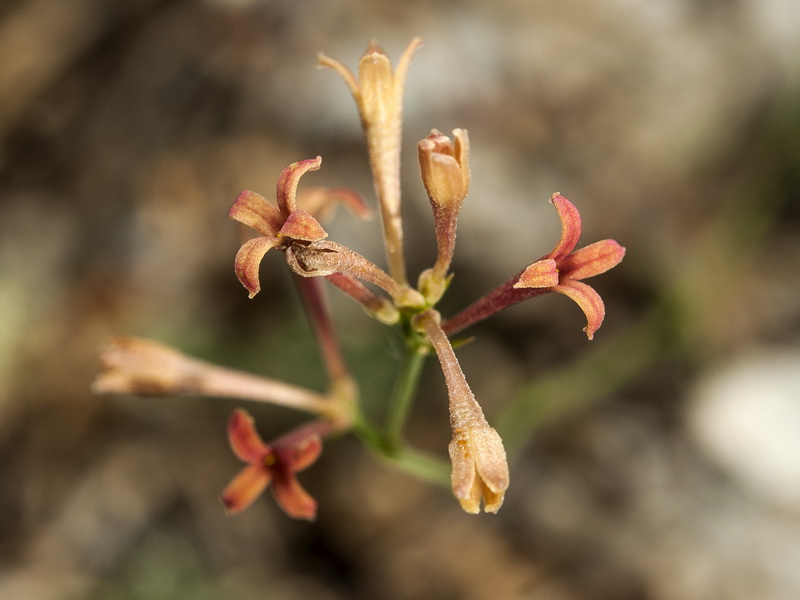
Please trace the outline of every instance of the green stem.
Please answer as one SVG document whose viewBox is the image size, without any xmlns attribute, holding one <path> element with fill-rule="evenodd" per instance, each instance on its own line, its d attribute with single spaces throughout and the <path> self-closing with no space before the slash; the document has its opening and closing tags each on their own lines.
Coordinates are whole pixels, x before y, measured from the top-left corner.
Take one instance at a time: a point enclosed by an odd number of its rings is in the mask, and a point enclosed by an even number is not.
<svg viewBox="0 0 800 600">
<path fill-rule="evenodd" d="M 445 460 L 390 441 L 362 417 L 359 417 L 354 425 L 353 431 L 363 444 L 382 460 L 387 462 L 394 467 L 431 482 L 445 486 L 450 484 L 450 464 Z"/>
<path fill-rule="evenodd" d="M 402 436 L 408 415 L 418 388 L 420 379 L 427 355 L 424 349 L 417 346 L 409 349 L 395 383 L 389 406 L 385 429 L 386 439 L 391 445 L 398 448 L 402 447 Z"/>
<path fill-rule="evenodd" d="M 431 482 L 445 487 L 449 487 L 451 483 L 451 466 L 448 461 L 438 457 L 430 455 L 408 447 L 401 447 L 396 455 L 386 457 L 392 465 L 404 471 Z"/>
</svg>

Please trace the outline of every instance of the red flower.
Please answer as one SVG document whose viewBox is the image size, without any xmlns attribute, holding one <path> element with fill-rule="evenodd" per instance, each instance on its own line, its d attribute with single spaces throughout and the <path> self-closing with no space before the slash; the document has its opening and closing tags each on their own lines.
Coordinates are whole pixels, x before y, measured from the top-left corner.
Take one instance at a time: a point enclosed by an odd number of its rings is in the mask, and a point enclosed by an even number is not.
<svg viewBox="0 0 800 600">
<path fill-rule="evenodd" d="M 248 292 L 251 299 L 260 291 L 259 271 L 260 263 L 267 252 L 273 248 L 284 250 L 294 242 L 304 243 L 321 241 L 329 235 L 310 212 L 298 209 L 297 189 L 300 177 L 309 171 L 319 170 L 323 159 L 319 156 L 314 159 L 309 159 L 293 163 L 284 169 L 278 179 L 275 205 L 257 192 L 245 190 L 237 198 L 228 213 L 229 217 L 256 230 L 263 235 L 245 242 L 237 253 L 235 261 L 235 273 Z M 334 201 L 339 201 L 349 205 L 359 216 L 367 216 L 369 210 L 358 195 L 348 189 L 311 188 L 303 199 L 311 212 L 321 213 L 326 211 Z"/>
<path fill-rule="evenodd" d="M 566 295 L 575 301 L 586 315 L 588 323 L 584 330 L 590 340 L 602 323 L 605 312 L 604 303 L 596 291 L 581 280 L 603 273 L 620 263 L 626 250 L 615 241 L 609 239 L 594 243 L 579 250 L 573 251 L 579 240 L 582 230 L 581 218 L 577 208 L 568 200 L 556 192 L 551 200 L 558 212 L 562 225 L 561 238 L 552 250 L 517 275 L 512 277 L 443 323 L 442 327 L 447 335 L 451 336 L 469 326 L 486 318 L 499 311 L 524 300 L 554 291 Z"/>
<path fill-rule="evenodd" d="M 591 287 L 580 280 L 606 272 L 621 262 L 626 250 L 615 241 L 609 239 L 596 242 L 573 252 L 580 238 L 582 230 L 582 221 L 577 208 L 567 199 L 556 192 L 551 200 L 557 210 L 562 223 L 562 235 L 553 250 L 525 269 L 513 287 L 517 289 L 545 289 L 566 295 L 577 303 L 587 317 L 587 326 L 584 330 L 590 340 L 602 323 L 605 312 L 604 304 L 599 294 Z"/>
<path fill-rule="evenodd" d="M 320 455 L 322 448 L 321 434 L 330 429 L 330 425 L 323 422 L 314 422 L 283 435 L 269 445 L 265 444 L 254 427 L 253 420 L 245 410 L 238 409 L 232 414 L 228 428 L 229 441 L 234 452 L 241 460 L 249 464 L 231 481 L 221 496 L 228 512 L 235 513 L 247 508 L 272 482 L 272 492 L 279 505 L 292 518 L 315 520 L 317 503 L 302 487 L 297 480 L 295 474 L 313 464 Z"/>
</svg>

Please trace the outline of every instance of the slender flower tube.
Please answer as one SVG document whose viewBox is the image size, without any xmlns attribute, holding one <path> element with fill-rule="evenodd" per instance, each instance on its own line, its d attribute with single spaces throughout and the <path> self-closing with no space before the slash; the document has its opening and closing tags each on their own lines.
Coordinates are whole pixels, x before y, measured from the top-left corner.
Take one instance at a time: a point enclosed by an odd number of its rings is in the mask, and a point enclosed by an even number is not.
<svg viewBox="0 0 800 600">
<path fill-rule="evenodd" d="M 387 298 L 378 296 L 369 290 L 355 277 L 351 275 L 343 273 L 333 273 L 325 278 L 336 287 L 349 296 L 359 302 L 367 313 L 383 323 L 389 325 L 393 325 L 399 321 L 400 315 L 396 306 Z"/>
<path fill-rule="evenodd" d="M 345 274 L 378 286 L 391 296 L 396 306 L 420 308 L 425 305 L 425 300 L 419 292 L 405 285 L 401 285 L 384 271 L 360 254 L 347 247 L 332 241 L 323 240 L 305 245 L 297 245 L 287 248 L 286 254 L 287 262 L 296 274 L 306 277 L 328 277 L 337 273 Z"/>
<path fill-rule="evenodd" d="M 403 238 L 401 212 L 400 169 L 401 130 L 405 81 L 411 59 L 422 43 L 421 38 L 414 38 L 404 51 L 394 72 L 386 53 L 373 40 L 359 62 L 358 80 L 353 72 L 341 63 L 321 53 L 318 57 L 318 66 L 334 69 L 341 76 L 350 90 L 358 108 L 367 144 L 373 177 L 381 211 L 389 270 L 392 277 L 401 284 L 406 284 L 405 264 L 403 254 Z"/>
<path fill-rule="evenodd" d="M 434 129 L 431 134 L 418 143 L 418 155 L 423 183 L 427 192 L 433 212 L 438 253 L 436 262 L 432 268 L 422 272 L 419 281 L 419 288 L 431 305 L 441 298 L 449 280 L 447 273 L 451 263 L 455 246 L 457 219 L 464 199 L 468 193 L 470 181 L 469 156 L 469 143 L 466 130 L 458 129 L 453 131 L 455 142 Z"/>
<path fill-rule="evenodd" d="M 101 370 L 92 385 L 92 390 L 96 393 L 129 394 L 152 396 L 186 395 L 191 396 L 212 396 L 243 399 L 280 405 L 316 414 L 337 422 L 345 420 L 344 415 L 338 415 L 338 409 L 328 398 L 316 392 L 279 381 L 215 365 L 186 355 L 170 346 L 149 340 L 130 337 L 116 337 L 108 341 L 102 349 L 100 357 Z"/>
<path fill-rule="evenodd" d="M 557 292 L 567 296 L 576 302 L 587 318 L 587 325 L 584 329 L 590 341 L 601 324 L 605 314 L 604 304 L 599 294 L 582 280 L 605 272 L 619 264 L 624 257 L 625 248 L 613 240 L 606 239 L 574 251 L 581 235 L 582 227 L 581 218 L 577 208 L 568 200 L 556 192 L 551 200 L 559 214 L 562 226 L 561 238 L 550 252 L 445 322 L 443 328 L 447 335 L 451 335 L 499 311 L 523 300 L 551 292 Z"/>
<path fill-rule="evenodd" d="M 453 493 L 466 513 L 478 514 L 482 499 L 485 512 L 496 513 L 502 505 L 509 482 L 509 473 L 505 450 L 499 434 L 488 423 L 466 380 L 449 340 L 441 328 L 439 313 L 431 309 L 415 316 L 414 323 L 425 331 L 439 359 L 447 387 L 450 404 L 450 416 L 453 438 L 449 445 L 449 453 L 453 467 L 451 479 Z"/>
</svg>

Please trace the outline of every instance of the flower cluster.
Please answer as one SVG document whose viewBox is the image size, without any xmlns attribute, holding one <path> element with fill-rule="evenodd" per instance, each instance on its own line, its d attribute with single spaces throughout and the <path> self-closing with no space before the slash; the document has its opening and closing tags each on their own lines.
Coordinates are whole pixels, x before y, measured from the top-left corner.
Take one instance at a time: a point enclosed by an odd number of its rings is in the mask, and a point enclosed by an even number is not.
<svg viewBox="0 0 800 600">
<path fill-rule="evenodd" d="M 328 389 L 323 393 L 199 361 L 160 344 L 133 338 L 112 339 L 101 355 L 103 369 L 93 387 L 98 393 L 179 394 L 218 396 L 281 404 L 312 414 L 313 419 L 267 444 L 261 439 L 249 414 L 238 408 L 229 420 L 228 435 L 234 454 L 247 464 L 225 489 L 222 502 L 231 513 L 247 508 L 269 484 L 279 505 L 291 518 L 314 519 L 318 505 L 299 484 L 295 474 L 311 465 L 320 454 L 324 437 L 352 431 L 370 448 L 411 471 L 434 479 L 441 478 L 436 460 L 409 449 L 402 440 L 402 430 L 424 358 L 432 351 L 437 355 L 448 391 L 452 437 L 449 446 L 451 469 L 449 478 L 453 493 L 466 513 L 498 512 L 510 481 L 505 449 L 499 433 L 490 426 L 460 366 L 449 337 L 515 303 L 550 292 L 561 293 L 576 302 L 587 318 L 586 334 L 591 340 L 603 321 L 605 308 L 600 295 L 583 281 L 619 264 L 625 249 L 613 240 L 603 240 L 576 250 L 582 226 L 578 209 L 559 193 L 551 199 L 561 221 L 561 237 L 552 250 L 455 315 L 445 319 L 435 307 L 450 286 L 458 216 L 470 189 L 469 139 L 466 129 L 455 129 L 451 138 L 435 130 L 417 145 L 421 178 L 432 208 L 437 254 L 435 263 L 420 274 L 415 287 L 408 282 L 404 254 L 399 177 L 403 92 L 410 61 L 422 41 L 413 39 L 394 70 L 386 53 L 373 42 L 360 61 L 357 75 L 337 61 L 320 53 L 318 64 L 336 71 L 345 81 L 355 100 L 365 135 L 385 241 L 387 271 L 342 243 L 331 240 L 320 222 L 332 204 L 343 203 L 361 218 L 369 215 L 367 204 L 351 190 L 300 186 L 301 177 L 321 167 L 322 157 L 293 162 L 279 174 L 274 202 L 249 189 L 238 195 L 228 216 L 260 234 L 245 242 L 235 256 L 235 273 L 252 299 L 261 289 L 259 266 L 269 250 L 281 252 L 295 279 L 318 342 L 328 376 Z M 325 280 L 359 303 L 369 315 L 403 332 L 408 354 L 382 428 L 367 420 L 360 410 L 358 388 L 343 357 L 327 306 L 324 284 Z"/>
</svg>

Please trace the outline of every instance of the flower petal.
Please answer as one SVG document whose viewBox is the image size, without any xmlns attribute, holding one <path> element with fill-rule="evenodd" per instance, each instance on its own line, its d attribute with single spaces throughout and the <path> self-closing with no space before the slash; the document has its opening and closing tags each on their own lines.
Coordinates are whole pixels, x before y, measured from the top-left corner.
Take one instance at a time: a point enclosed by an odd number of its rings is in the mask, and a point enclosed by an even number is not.
<svg viewBox="0 0 800 600">
<path fill-rule="evenodd" d="M 317 503 L 300 484 L 292 472 L 287 472 L 283 473 L 277 472 L 274 479 L 272 489 L 273 495 L 280 506 L 290 517 L 312 521 L 316 519 Z"/>
<path fill-rule="evenodd" d="M 477 473 L 491 492 L 500 496 L 500 504 L 502 504 L 502 497 L 509 485 L 509 472 L 506 454 L 501 437 L 493 427 L 487 426 L 474 428 L 471 432 L 471 442 L 474 450 Z"/>
<path fill-rule="evenodd" d="M 282 224 L 283 219 L 278 208 L 261 195 L 249 190 L 243 190 L 235 200 L 228 213 L 229 218 L 233 219 L 256 230 L 267 237 L 275 236 Z"/>
<path fill-rule="evenodd" d="M 241 470 L 228 485 L 224 491 L 221 497 L 226 509 L 230 513 L 236 513 L 241 511 L 248 507 L 264 490 L 270 482 L 270 474 L 264 467 L 257 465 L 250 465 Z"/>
<path fill-rule="evenodd" d="M 330 217 L 338 204 L 343 204 L 348 208 L 358 217 L 365 220 L 371 218 L 372 210 L 363 198 L 356 192 L 348 188 L 339 188 L 315 187 L 306 186 L 298 191 L 296 197 L 298 208 L 312 214 L 318 221 L 323 221 Z"/>
<path fill-rule="evenodd" d="M 372 40 L 368 48 L 359 61 L 359 72 L 358 79 L 361 101 L 359 108 L 363 119 L 370 124 L 383 123 L 389 118 L 394 117 L 397 107 L 397 98 L 395 91 L 394 75 L 391 62 L 385 51 Z"/>
<path fill-rule="evenodd" d="M 545 258 L 552 258 L 558 263 L 565 257 L 570 254 L 577 244 L 580 238 L 582 230 L 582 223 L 580 215 L 576 207 L 568 200 L 556 192 L 551 198 L 551 202 L 557 210 L 562 224 L 562 230 L 561 237 L 551 252 Z"/>
<path fill-rule="evenodd" d="M 254 422 L 251 416 L 245 411 L 241 409 L 236 409 L 232 414 L 228 424 L 228 436 L 231 447 L 236 456 L 245 462 L 254 463 L 262 463 L 265 456 L 271 453 L 272 449 L 264 443 L 254 426 Z"/>
<path fill-rule="evenodd" d="M 480 490 L 477 484 L 477 475 L 474 456 L 472 454 L 472 449 L 467 439 L 455 432 L 454 437 L 448 447 L 452 465 L 451 484 L 453 493 L 465 512 L 476 515 L 480 509 Z"/>
<path fill-rule="evenodd" d="M 567 296 L 577 303 L 587 317 L 587 325 L 584 329 L 589 340 L 592 340 L 594 334 L 603 322 L 605 311 L 603 300 L 600 296 L 593 288 L 586 284 L 572 279 L 567 279 L 553 289 L 555 291 Z"/>
<path fill-rule="evenodd" d="M 261 262 L 265 254 L 272 248 L 276 247 L 280 243 L 277 238 L 262 236 L 250 240 L 243 244 L 237 253 L 235 259 L 235 272 L 238 279 L 248 291 L 251 299 L 260 291 L 260 287 L 259 271 Z"/>
<path fill-rule="evenodd" d="M 492 491 L 485 483 L 481 492 L 484 505 L 484 512 L 497 513 L 500 508 L 501 508 L 504 501 L 504 497 L 505 491 L 497 492 Z"/>
<path fill-rule="evenodd" d="M 317 434 L 313 434 L 288 449 L 277 449 L 277 441 L 274 445 L 280 454 L 282 461 L 289 465 L 292 471 L 297 472 L 301 471 L 307 468 L 317 460 L 322 451 L 322 442 L 321 437 Z"/>
<path fill-rule="evenodd" d="M 552 259 L 543 259 L 534 263 L 525 269 L 519 277 L 518 281 L 514 284 L 513 288 L 549 288 L 558 285 L 559 281 L 559 274 L 556 261 Z"/>
<path fill-rule="evenodd" d="M 613 240 L 607 239 L 592 244 L 578 250 L 563 259 L 559 265 L 563 277 L 575 280 L 580 280 L 606 272 L 620 263 L 625 253 L 625 248 Z"/>
<path fill-rule="evenodd" d="M 115 337 L 108 341 L 101 350 L 100 358 L 102 370 L 91 386 L 94 393 L 105 393 L 151 395 L 168 395 L 183 392 L 187 379 L 197 378 L 198 363 L 172 347 L 149 340 L 131 337 Z"/>
<path fill-rule="evenodd" d="M 398 105 L 402 105 L 403 92 L 408 70 L 412 59 L 418 48 L 422 46 L 423 42 L 420 37 L 414 37 L 410 42 L 403 52 L 396 67 L 393 80 L 394 90 Z"/>
<path fill-rule="evenodd" d="M 289 215 L 280 231 L 280 235 L 289 238 L 297 240 L 315 242 L 326 238 L 328 235 L 317 220 L 310 214 L 301 210 L 295 210 Z"/>
<path fill-rule="evenodd" d="M 322 157 L 318 156 L 314 159 L 309 159 L 296 162 L 291 164 L 282 171 L 278 179 L 276 196 L 278 207 L 284 217 L 288 217 L 290 213 L 297 209 L 296 202 L 296 192 L 300 177 L 307 172 L 317 170 L 321 167 L 322 161 Z"/>
</svg>

